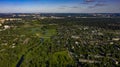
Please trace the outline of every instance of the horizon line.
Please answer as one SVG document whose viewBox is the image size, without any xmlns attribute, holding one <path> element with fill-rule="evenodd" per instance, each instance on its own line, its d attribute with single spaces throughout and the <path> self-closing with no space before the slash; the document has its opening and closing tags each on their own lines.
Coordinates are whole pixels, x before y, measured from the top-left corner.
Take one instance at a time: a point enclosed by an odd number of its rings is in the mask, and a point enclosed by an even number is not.
<svg viewBox="0 0 120 67">
<path fill-rule="evenodd" d="M 42 13 L 52 13 L 50 14 L 55 13 L 69 13 L 78 14 L 82 14 L 82 13 L 83 12 L 79 13 L 69 12 L 4 12 L 6 13 L 0 12 L 0 14 L 10 14 L 21 13 L 22 14 L 23 13 L 27 13 L 25 14 L 30 13 L 32 14 L 33 13 L 39 14 Z M 98 12 L 88 12 L 89 14 L 92 13 L 90 14 L 96 13 L 100 13 Z M 112 13 L 112 12 L 100 12 L 103 13 Z M 85 13 L 83 13 L 84 15 L 86 13 L 87 14 L 87 13 L 86 11 Z M 113 13 L 117 13 L 118 12 L 114 12 Z"/>
</svg>

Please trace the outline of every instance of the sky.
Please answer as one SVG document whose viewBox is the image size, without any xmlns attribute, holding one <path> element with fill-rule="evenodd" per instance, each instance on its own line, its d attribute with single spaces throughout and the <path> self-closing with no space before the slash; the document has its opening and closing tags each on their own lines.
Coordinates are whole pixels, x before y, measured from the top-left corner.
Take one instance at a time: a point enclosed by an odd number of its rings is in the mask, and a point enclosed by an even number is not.
<svg viewBox="0 0 120 67">
<path fill-rule="evenodd" d="M 120 13 L 120 0 L 0 0 L 0 13 Z"/>
</svg>

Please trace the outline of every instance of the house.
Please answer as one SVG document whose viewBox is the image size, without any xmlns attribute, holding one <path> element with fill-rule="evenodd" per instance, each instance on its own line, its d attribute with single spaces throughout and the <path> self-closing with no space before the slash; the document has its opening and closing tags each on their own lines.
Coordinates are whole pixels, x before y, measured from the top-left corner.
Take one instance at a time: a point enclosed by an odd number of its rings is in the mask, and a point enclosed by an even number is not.
<svg viewBox="0 0 120 67">
<path fill-rule="evenodd" d="M 2 26 L 1 22 L 0 24 L 0 28 Z"/>
<path fill-rule="evenodd" d="M 75 39 L 79 39 L 81 37 L 77 36 L 71 36 L 71 38 Z"/>
<path fill-rule="evenodd" d="M 112 38 L 113 41 L 119 41 L 120 39 L 120 38 Z"/>
<path fill-rule="evenodd" d="M 8 25 L 4 25 L 4 29 L 10 29 L 10 26 Z"/>
<path fill-rule="evenodd" d="M 4 23 L 5 21 L 5 19 L 0 18 L 0 23 Z"/>
</svg>

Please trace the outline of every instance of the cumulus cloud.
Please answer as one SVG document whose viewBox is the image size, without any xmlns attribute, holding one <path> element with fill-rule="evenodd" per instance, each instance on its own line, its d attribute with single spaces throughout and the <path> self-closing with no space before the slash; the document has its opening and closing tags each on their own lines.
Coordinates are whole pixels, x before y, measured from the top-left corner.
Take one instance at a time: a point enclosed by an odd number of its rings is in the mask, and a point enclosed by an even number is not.
<svg viewBox="0 0 120 67">
<path fill-rule="evenodd" d="M 78 6 L 61 6 L 57 9 L 77 9 L 81 7 Z"/>
<path fill-rule="evenodd" d="M 72 8 L 81 8 L 77 6 L 71 6 L 73 7 L 69 7 Z"/>
<path fill-rule="evenodd" d="M 103 3 L 97 3 L 92 6 L 88 6 L 88 8 L 93 8 L 98 7 L 107 6 L 107 4 Z"/>
<path fill-rule="evenodd" d="M 83 0 L 83 4 L 89 5 L 88 6 L 88 8 L 93 8 L 105 6 L 107 5 L 107 1 L 109 0 Z"/>
<path fill-rule="evenodd" d="M 83 3 L 81 4 L 90 4 L 96 2 L 96 0 L 83 0 Z"/>
<path fill-rule="evenodd" d="M 83 0 L 86 2 L 95 2 L 97 0 Z"/>
<path fill-rule="evenodd" d="M 95 6 L 106 6 L 107 4 L 102 3 L 99 3 L 95 4 Z"/>
<path fill-rule="evenodd" d="M 84 3 L 89 3 L 100 2 L 107 2 L 109 0 L 84 0 Z"/>
</svg>

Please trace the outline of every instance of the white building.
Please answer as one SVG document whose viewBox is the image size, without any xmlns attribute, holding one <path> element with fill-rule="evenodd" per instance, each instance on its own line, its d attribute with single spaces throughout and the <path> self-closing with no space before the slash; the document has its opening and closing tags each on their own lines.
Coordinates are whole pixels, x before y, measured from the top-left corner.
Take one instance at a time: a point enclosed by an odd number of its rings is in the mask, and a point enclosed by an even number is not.
<svg viewBox="0 0 120 67">
<path fill-rule="evenodd" d="M 10 29 L 10 26 L 8 25 L 4 25 L 4 29 Z"/>
</svg>

